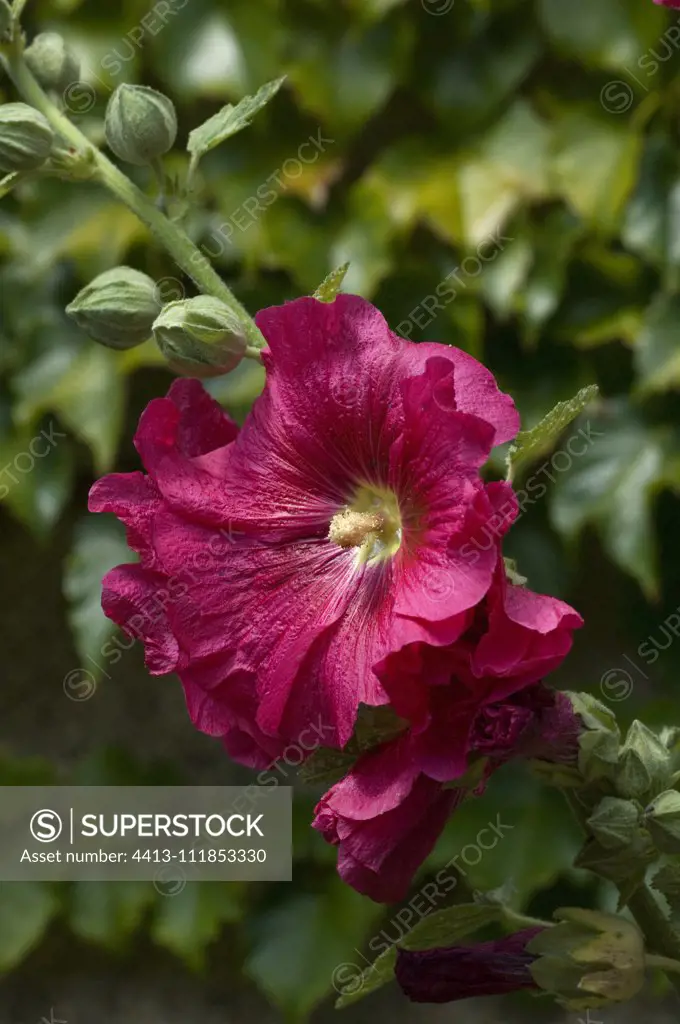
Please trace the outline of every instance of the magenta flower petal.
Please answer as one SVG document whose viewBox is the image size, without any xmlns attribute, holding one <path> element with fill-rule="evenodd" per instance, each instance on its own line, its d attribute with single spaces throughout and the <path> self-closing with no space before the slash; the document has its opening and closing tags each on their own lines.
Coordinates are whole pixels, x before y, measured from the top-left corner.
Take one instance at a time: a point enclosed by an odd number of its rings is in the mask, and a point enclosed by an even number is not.
<svg viewBox="0 0 680 1024">
<path fill-rule="evenodd" d="M 419 772 L 410 759 L 408 745 L 398 740 L 362 757 L 346 777 L 329 790 L 317 807 L 313 827 L 322 833 L 328 842 L 339 846 L 338 871 L 342 878 L 359 891 L 380 902 L 394 902 L 405 897 L 415 872 L 433 848 L 452 810 L 464 795 L 461 790 L 446 790 Z"/>
<path fill-rule="evenodd" d="M 343 746 L 351 735 L 359 703 L 380 704 L 388 697 L 373 668 L 415 642 L 446 646 L 456 641 L 492 585 L 499 558 L 497 542 L 478 552 L 491 519 L 496 542 L 516 515 L 516 503 L 508 485 L 485 485 L 478 474 L 493 445 L 517 432 L 518 417 L 511 399 L 499 392 L 491 374 L 467 354 L 435 344 L 416 346 L 393 335 L 379 312 L 359 297 L 341 296 L 331 304 L 305 298 L 259 314 L 258 322 L 268 341 L 266 387 L 240 433 L 196 381 L 177 381 L 166 398 L 153 401 L 142 416 L 135 442 L 150 477 L 113 475 L 93 487 L 91 509 L 116 513 L 127 525 L 130 544 L 140 553 L 148 584 L 170 596 L 163 603 L 163 628 L 174 637 L 173 655 L 160 655 L 150 630 L 140 633 L 153 646 L 153 670 L 172 661 L 183 682 L 192 718 L 198 727 L 227 740 L 236 757 L 252 762 L 296 738 L 312 719 L 324 720 L 326 745 Z M 126 616 L 138 614 L 139 580 L 123 572 L 107 581 L 107 606 L 127 630 Z"/>
<path fill-rule="evenodd" d="M 544 929 L 536 926 L 499 939 L 470 946 L 456 946 L 423 950 L 397 949 L 396 978 L 402 990 L 412 1002 L 442 1003 L 479 996 L 500 995 L 515 991 L 538 988 L 529 969 L 536 957 L 526 951 L 527 944 Z"/>
</svg>

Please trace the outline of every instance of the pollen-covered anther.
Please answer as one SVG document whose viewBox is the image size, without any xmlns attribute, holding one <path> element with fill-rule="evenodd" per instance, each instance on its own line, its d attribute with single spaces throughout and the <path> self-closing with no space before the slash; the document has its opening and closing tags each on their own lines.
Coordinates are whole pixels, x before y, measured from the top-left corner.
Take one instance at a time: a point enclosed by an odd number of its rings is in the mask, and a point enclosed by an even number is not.
<svg viewBox="0 0 680 1024">
<path fill-rule="evenodd" d="M 347 508 L 334 516 L 330 524 L 328 537 L 334 543 L 344 548 L 360 547 L 370 534 L 380 533 L 385 524 L 384 517 L 378 513 L 368 512 L 357 512 Z"/>
</svg>

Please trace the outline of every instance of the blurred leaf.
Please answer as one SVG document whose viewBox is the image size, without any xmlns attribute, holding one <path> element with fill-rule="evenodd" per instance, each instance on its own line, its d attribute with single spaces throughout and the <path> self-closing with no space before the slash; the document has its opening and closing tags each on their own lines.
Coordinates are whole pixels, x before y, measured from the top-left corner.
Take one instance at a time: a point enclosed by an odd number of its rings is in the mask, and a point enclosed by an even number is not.
<svg viewBox="0 0 680 1024">
<path fill-rule="evenodd" d="M 219 112 L 191 131 L 188 138 L 187 149 L 193 156 L 200 157 L 249 125 L 254 117 L 275 95 L 285 80 L 284 76 L 261 86 L 253 96 L 246 96 L 235 105 L 227 104 Z"/>
<path fill-rule="evenodd" d="M 666 455 L 668 442 L 661 431 L 648 430 L 622 402 L 607 407 L 604 413 L 590 417 L 587 430 L 594 440 L 564 471 L 559 473 L 552 488 L 551 517 L 556 528 L 566 537 L 575 537 L 588 522 L 597 525 L 606 549 L 613 561 L 636 578 L 648 596 L 653 597 L 657 591 L 658 569 L 652 515 L 654 497 L 663 486 L 666 478 Z"/>
<path fill-rule="evenodd" d="M 387 20 L 371 27 L 362 34 L 352 32 L 339 39 L 336 35 L 323 36 L 310 30 L 298 37 L 299 52 L 290 69 L 289 75 L 301 105 L 323 120 L 331 135 L 335 132 L 349 132 L 360 126 L 385 102 L 404 71 L 413 41 L 411 27 L 402 21 Z"/>
<path fill-rule="evenodd" d="M 566 114 L 556 125 L 553 164 L 555 184 L 572 208 L 592 226 L 606 233 L 612 233 L 618 225 L 625 204 L 636 182 L 642 149 L 642 138 L 629 124 L 595 117 L 584 111 L 576 110 Z"/>
<path fill-rule="evenodd" d="M 508 480 L 514 479 L 520 469 L 553 449 L 560 436 L 566 428 L 598 394 L 597 385 L 590 385 L 580 390 L 571 400 L 558 403 L 535 427 L 528 431 L 521 431 L 509 449 L 507 459 Z"/>
<path fill-rule="evenodd" d="M 311 1011 L 331 990 L 336 970 L 356 958 L 356 947 L 362 944 L 367 930 L 381 912 L 380 907 L 363 897 L 347 886 L 338 877 L 332 877 L 324 892 L 313 894 L 294 893 L 254 922 L 255 937 L 254 948 L 246 964 L 245 971 L 281 1011 L 288 1022 L 304 1022 Z"/>
<path fill-rule="evenodd" d="M 83 666 L 97 678 L 104 671 L 102 666 L 104 662 L 103 647 L 118 627 L 104 615 L 101 605 L 102 579 L 107 572 L 118 564 L 135 561 L 136 557 L 127 547 L 124 528 L 117 520 L 107 516 L 84 518 L 76 528 L 72 550 L 65 563 L 63 586 L 65 595 L 69 603 L 69 621 L 73 634 L 76 649 L 83 662 Z"/>
<path fill-rule="evenodd" d="M 644 258 L 660 266 L 670 263 L 676 266 L 680 261 L 680 253 L 678 249 L 678 237 L 680 233 L 680 213 L 678 199 L 680 188 L 676 147 L 664 136 L 656 135 L 646 140 L 638 182 L 626 209 L 622 227 L 622 239 L 627 248 L 639 254 Z"/>
<path fill-rule="evenodd" d="M 58 902 L 53 888 L 47 883 L 33 882 L 1 882 L 0 887 L 0 971 L 8 971 L 17 965 L 40 941 L 48 925 L 58 911 Z"/>
<path fill-rule="evenodd" d="M 487 302 L 499 318 L 505 318 L 513 308 L 531 266 L 533 254 L 531 244 L 526 238 L 522 237 L 511 241 L 484 270 L 481 280 L 481 290 Z"/>
<path fill-rule="evenodd" d="M 534 112 L 528 104 L 519 100 L 483 139 L 461 164 L 458 175 L 464 240 L 472 246 L 489 240 L 493 244 L 498 244 L 499 234 L 508 218 L 524 200 L 546 198 L 549 193 L 548 162 L 550 138 L 550 129 Z M 512 240 L 502 236 L 505 242 Z"/>
<path fill-rule="evenodd" d="M 443 46 L 438 60 L 428 51 L 418 83 L 444 123 L 449 123 L 456 134 L 484 126 L 492 116 L 530 73 L 541 54 L 541 42 L 532 19 L 520 20 L 513 10 L 506 18 L 484 19 L 485 31 L 481 31 L 458 46 Z M 453 11 L 433 20 L 446 33 Z M 440 0 L 434 7 L 443 6 Z"/>
<path fill-rule="evenodd" d="M 663 32 L 666 21 L 661 10 L 644 8 L 637 0 L 599 0 L 594 4 L 586 0 L 571 0 L 567 6 L 560 0 L 539 0 L 538 9 L 541 22 L 553 41 L 571 55 L 585 62 L 627 71 L 630 65 L 638 65 L 639 58 L 655 43 Z"/>
<path fill-rule="evenodd" d="M 659 295 L 651 304 L 645 315 L 635 349 L 635 360 L 639 375 L 638 389 L 643 393 L 676 389 L 680 386 L 680 298 L 676 296 Z"/>
<path fill-rule="evenodd" d="M 115 456 L 124 415 L 124 383 L 117 369 L 117 353 L 89 341 L 79 352 L 62 348 L 48 353 L 21 378 L 20 387 L 21 398 L 17 410 L 19 422 L 32 423 L 42 414 L 49 411 L 57 413 L 64 424 L 91 448 L 97 473 L 110 469 Z"/>
<path fill-rule="evenodd" d="M 506 765 L 492 776 L 483 798 L 467 800 L 457 808 L 439 842 L 425 864 L 425 870 L 431 872 L 445 867 L 450 877 L 456 874 L 451 862 L 457 857 L 467 887 L 485 892 L 506 884 L 512 895 L 507 901 L 516 909 L 524 909 L 533 894 L 551 885 L 562 872 L 568 869 L 582 842 L 580 831 L 574 822 L 562 796 L 530 776 L 522 765 Z"/>
<path fill-rule="evenodd" d="M 118 950 L 140 926 L 147 908 L 157 895 L 150 881 L 81 881 L 73 884 L 69 909 L 69 924 L 74 933 L 85 941 Z"/>
<path fill-rule="evenodd" d="M 51 419 L 35 435 L 25 429 L 13 437 L 0 438 L 0 501 L 5 501 L 16 517 L 40 537 L 46 536 L 57 521 L 70 497 L 74 478 L 74 454 L 72 441 Z"/>
<path fill-rule="evenodd" d="M 162 895 L 155 893 L 157 906 L 151 930 L 153 940 L 181 958 L 194 970 L 204 966 L 207 947 L 219 937 L 225 925 L 239 921 L 243 917 L 247 884 L 236 882 L 200 882 L 191 880 L 175 895 Z M 152 892 L 154 887 L 147 883 Z"/>
<path fill-rule="evenodd" d="M 336 298 L 342 287 L 343 281 L 349 267 L 349 263 L 345 263 L 336 269 L 330 272 L 314 293 L 314 298 L 324 302 L 331 302 Z"/>
</svg>

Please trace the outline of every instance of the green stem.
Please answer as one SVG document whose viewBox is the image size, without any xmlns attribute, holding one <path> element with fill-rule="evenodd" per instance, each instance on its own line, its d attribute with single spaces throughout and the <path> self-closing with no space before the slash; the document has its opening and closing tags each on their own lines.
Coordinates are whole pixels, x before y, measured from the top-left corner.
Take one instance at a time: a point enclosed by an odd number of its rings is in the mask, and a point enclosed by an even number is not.
<svg viewBox="0 0 680 1024">
<path fill-rule="evenodd" d="M 665 958 L 673 962 L 680 961 L 680 939 L 666 918 L 663 911 L 648 886 L 643 883 L 627 901 L 627 906 L 643 934 L 650 949 L 654 949 Z M 581 802 L 576 791 L 563 789 L 562 791 L 573 813 L 586 835 L 589 834 L 586 822 L 590 812 Z M 680 978 L 671 974 L 670 981 L 680 993 Z"/>
<path fill-rule="evenodd" d="M 241 320 L 249 344 L 247 354 L 251 357 L 260 359 L 260 350 L 266 346 L 265 340 L 251 317 L 215 271 L 210 262 L 179 227 L 168 219 L 145 194 L 100 151 L 94 147 L 83 134 L 48 98 L 26 65 L 21 54 L 21 44 L 16 41 L 4 50 L 6 67 L 18 91 L 27 102 L 43 113 L 57 133 L 78 150 L 84 158 L 92 163 L 94 177 L 114 194 L 142 221 L 199 289 L 218 298 L 228 306 Z"/>
<path fill-rule="evenodd" d="M 680 973 L 680 961 L 675 960 L 667 957 L 651 954 L 647 954 L 645 958 L 645 963 L 647 967 L 656 967 L 668 972 L 675 973 Z"/>
</svg>

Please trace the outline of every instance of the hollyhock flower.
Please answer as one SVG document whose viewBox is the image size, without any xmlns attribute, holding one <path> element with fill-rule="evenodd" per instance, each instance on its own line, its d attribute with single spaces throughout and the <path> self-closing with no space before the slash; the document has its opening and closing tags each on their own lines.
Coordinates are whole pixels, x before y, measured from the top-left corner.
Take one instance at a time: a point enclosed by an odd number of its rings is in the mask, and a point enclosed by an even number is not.
<svg viewBox="0 0 680 1024">
<path fill-rule="evenodd" d="M 525 949 L 530 941 L 546 929 L 535 927 L 517 932 L 503 938 L 470 946 L 457 946 L 411 951 L 398 948 L 395 974 L 401 989 L 412 1002 L 442 1003 L 479 996 L 500 995 L 524 989 L 538 989 L 529 968 L 537 958 Z"/>
<path fill-rule="evenodd" d="M 342 780 L 330 788 L 318 804 L 313 825 L 329 843 L 338 846 L 338 873 L 349 885 L 378 902 L 397 902 L 406 896 L 414 874 L 432 850 L 452 811 L 468 796 L 469 790 L 463 786 L 448 788 L 423 768 L 431 762 L 427 754 L 427 732 L 418 734 L 411 730 L 361 757 Z M 481 793 L 490 774 L 511 757 L 538 757 L 570 763 L 577 760 L 579 723 L 567 697 L 538 685 L 507 701 L 480 708 L 474 716 L 466 714 L 468 751 L 490 758 L 474 793 Z M 455 722 L 455 715 L 448 714 L 448 722 Z M 434 687 L 433 692 L 448 692 Z"/>
<path fill-rule="evenodd" d="M 654 0 L 655 3 L 672 9 L 680 9 L 680 0 Z"/>
<path fill-rule="evenodd" d="M 201 730 L 223 737 L 232 755 L 247 764 L 266 765 L 286 741 L 295 742 L 311 720 L 324 722 L 325 745 L 343 747 L 352 732 L 359 704 L 380 705 L 388 696 L 373 667 L 411 643 L 451 644 L 467 626 L 470 612 L 490 590 L 499 559 L 497 547 L 479 551 L 484 527 L 492 519 L 500 536 L 517 513 L 508 483 L 483 484 L 478 474 L 493 445 L 511 439 L 518 429 L 517 411 L 486 369 L 465 353 L 442 345 L 408 343 L 391 332 L 381 314 L 362 298 L 343 294 L 330 304 L 307 298 L 261 312 L 256 320 L 267 341 L 265 389 L 239 433 L 194 381 L 175 384 L 167 398 L 152 402 L 141 418 L 136 444 L 148 474 L 110 475 L 92 488 L 90 509 L 115 512 L 127 525 L 130 545 L 141 555 L 140 565 L 118 567 L 105 578 L 103 602 L 106 615 L 145 641 L 148 667 L 153 673 L 177 672 L 183 682 L 192 719 Z M 151 622 L 141 607 L 154 600 L 162 606 Z M 479 558 L 465 556 L 471 545 Z"/>
<path fill-rule="evenodd" d="M 469 629 L 450 649 L 416 643 L 404 650 L 390 672 L 386 663 L 378 666 L 396 712 L 412 723 L 405 733 L 362 756 L 348 774 L 328 791 L 317 806 L 314 825 L 328 841 L 339 847 L 338 872 L 349 884 L 378 901 L 392 902 L 404 898 L 415 871 L 431 851 L 450 813 L 467 794 L 463 787 L 445 789 L 445 784 L 463 778 L 474 757 L 487 757 L 484 779 L 511 757 L 534 757 L 567 762 L 576 762 L 580 724 L 568 698 L 537 683 L 563 660 L 571 646 L 573 632 L 583 621 L 566 603 L 509 584 L 503 571 L 498 573 L 487 598 L 470 617 Z"/>
</svg>

